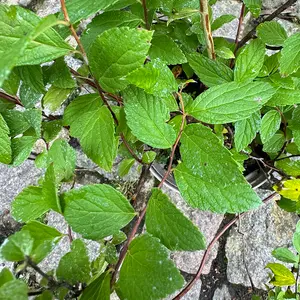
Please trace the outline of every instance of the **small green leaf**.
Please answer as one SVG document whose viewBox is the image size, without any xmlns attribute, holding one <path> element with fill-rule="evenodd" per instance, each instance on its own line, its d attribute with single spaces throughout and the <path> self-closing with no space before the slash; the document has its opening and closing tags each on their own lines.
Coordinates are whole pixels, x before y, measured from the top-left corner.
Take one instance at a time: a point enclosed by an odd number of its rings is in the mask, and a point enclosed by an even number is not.
<svg viewBox="0 0 300 300">
<path fill-rule="evenodd" d="M 26 283 L 21 280 L 14 280 L 6 283 L 0 288 L 0 299 L 7 300 L 27 300 L 28 298 L 28 294 L 27 296 L 28 289 Z"/>
<path fill-rule="evenodd" d="M 140 67 L 142 67 L 149 49 L 153 32 L 139 29 L 132 29 L 125 27 L 108 29 L 97 37 L 90 49 L 88 56 L 92 73 L 99 82 L 103 89 L 109 92 L 115 92 L 119 90 L 123 90 L 129 84 L 124 78 L 131 72 Z"/>
<path fill-rule="evenodd" d="M 231 49 L 227 48 L 229 47 L 222 46 L 220 47 L 215 49 L 215 51 L 218 57 L 226 59 L 231 59 L 235 58 L 235 56 Z"/>
<path fill-rule="evenodd" d="M 236 18 L 236 16 L 228 14 L 224 14 L 226 15 L 223 15 L 219 17 L 214 20 L 211 26 L 211 30 L 213 31 L 218 29 L 224 25 L 224 24 L 229 23 Z"/>
<path fill-rule="evenodd" d="M 90 273 L 91 271 L 89 259 L 86 247 L 83 241 L 79 239 L 77 239 L 72 242 L 71 247 L 71 251 L 63 256 L 60 260 L 59 264 L 56 271 L 56 275 L 59 280 L 65 280 L 71 284 L 75 284 L 79 282 L 82 283 L 82 282 L 87 283 L 90 278 Z"/>
<path fill-rule="evenodd" d="M 234 139 L 235 145 L 238 152 L 244 149 L 252 142 L 255 137 L 257 132 L 260 130 L 261 122 L 260 113 L 258 112 L 254 112 L 249 118 L 242 120 L 236 122 L 234 126 L 235 126 L 235 130 Z"/>
<path fill-rule="evenodd" d="M 45 95 L 43 99 L 43 103 L 44 107 L 48 109 L 52 112 L 54 112 L 58 109 L 59 109 L 61 105 L 67 98 L 70 93 L 71 93 L 72 89 L 69 89 L 59 88 L 53 85 L 52 85 Z"/>
<path fill-rule="evenodd" d="M 255 18 L 258 18 L 260 14 L 261 10 L 262 2 L 261 0 L 243 0 L 244 3 L 249 10 Z"/>
<path fill-rule="evenodd" d="M 152 151 L 147 151 L 143 153 L 142 159 L 143 163 L 147 163 L 148 164 L 153 162 L 156 157 L 156 152 Z"/>
<path fill-rule="evenodd" d="M 12 158 L 11 164 L 14 166 L 17 166 L 21 164 L 28 158 L 37 139 L 37 137 L 27 136 L 23 136 L 19 138 L 15 138 L 11 140 Z"/>
<path fill-rule="evenodd" d="M 239 169 L 239 167 L 232 157 L 231 153 L 222 145 L 218 137 L 212 133 L 210 129 L 200 124 L 190 124 L 184 129 L 181 141 L 180 152 L 183 163 L 179 164 L 174 171 L 177 185 L 183 197 L 192 207 L 196 207 L 202 210 L 207 210 L 219 213 L 229 212 L 234 213 L 245 211 L 255 208 L 261 204 L 261 201 L 251 187 L 246 181 Z"/>
<path fill-rule="evenodd" d="M 169 120 L 169 113 L 167 107 L 162 100 L 146 93 L 141 89 L 130 87 L 123 92 L 124 103 L 127 122 L 133 134 L 141 141 L 153 147 L 163 149 L 170 148 L 173 144 L 175 142 L 176 136 L 174 129 L 165 122 Z"/>
<path fill-rule="evenodd" d="M 169 250 L 184 251 L 192 251 L 205 249 L 205 238 L 196 226 L 178 210 L 174 204 L 170 200 L 167 195 L 166 195 L 156 188 L 152 190 L 152 194 L 148 204 L 148 207 L 146 217 L 146 228 L 147 232 L 160 239 L 160 240 Z"/>
<path fill-rule="evenodd" d="M 241 83 L 231 82 L 220 85 L 211 88 L 201 94 L 189 105 L 185 109 L 187 113 L 195 118 L 207 123 L 214 124 L 220 124 L 229 123 L 245 119 L 251 116 L 255 112 L 259 110 L 272 96 L 275 92 L 275 89 L 269 84 L 265 82 Z"/>
<path fill-rule="evenodd" d="M 10 163 L 12 158 L 11 141 L 9 137 L 9 132 L 10 134 L 9 128 L 2 115 L 0 113 L 0 162 L 5 164 L 9 164 Z"/>
<path fill-rule="evenodd" d="M 80 298 L 80 300 L 89 300 L 93 299 L 94 300 L 109 300 L 110 298 L 110 281 L 111 277 L 109 272 L 105 272 L 107 273 L 104 273 L 87 286 L 84 290 Z"/>
<path fill-rule="evenodd" d="M 264 115 L 262 119 L 260 133 L 262 142 L 265 143 L 271 138 L 272 138 L 277 131 L 278 130 L 279 130 L 281 122 L 281 117 L 280 113 L 276 110 L 270 110 Z"/>
<path fill-rule="evenodd" d="M 267 264 L 266 268 L 268 268 L 273 272 L 274 276 L 274 277 L 270 282 L 272 285 L 277 286 L 289 286 L 294 284 L 295 283 L 295 279 L 293 273 L 288 269 L 284 266 L 278 263 L 271 263 Z"/>
<path fill-rule="evenodd" d="M 254 39 L 249 44 L 244 47 L 237 57 L 235 66 L 234 71 L 234 77 L 235 81 L 240 82 L 251 81 L 257 77 L 264 63 L 265 47 L 264 43 L 258 39 Z"/>
<path fill-rule="evenodd" d="M 293 253 L 288 249 L 283 247 L 279 248 L 278 248 L 272 251 L 272 256 L 279 260 L 283 262 L 290 263 L 294 263 L 292 264 L 298 263 L 299 259 L 299 257 Z"/>
<path fill-rule="evenodd" d="M 283 88 L 282 89 L 281 87 L 277 89 L 275 93 L 272 97 L 268 102 L 267 105 L 270 106 L 279 106 L 292 105 L 300 103 L 300 90 L 295 90 Z"/>
<path fill-rule="evenodd" d="M 14 280 L 15 280 L 15 277 L 14 276 L 9 269 L 5 267 L 5 268 L 2 269 L 0 273 L 0 288 L 7 282 Z"/>
<path fill-rule="evenodd" d="M 112 244 L 117 245 L 118 245 L 125 241 L 127 238 L 126 234 L 122 231 L 118 231 L 120 232 L 116 233 L 113 235 Z"/>
<path fill-rule="evenodd" d="M 283 147 L 285 140 L 284 134 L 281 132 L 274 134 L 263 146 L 263 150 L 264 152 L 273 153 L 277 153 Z"/>
<path fill-rule="evenodd" d="M 149 52 L 151 59 L 160 59 L 162 60 L 167 64 L 169 65 L 172 64 L 174 65 L 184 63 L 188 62 L 184 54 L 180 48 L 175 42 L 172 38 L 167 35 L 163 34 L 155 34 L 152 39 L 151 44 L 151 46 Z"/>
<path fill-rule="evenodd" d="M 131 159 L 123 159 L 119 166 L 118 172 L 119 176 L 123 177 L 123 176 L 127 175 L 133 165 L 134 165 L 135 159 L 129 158 Z"/>
<path fill-rule="evenodd" d="M 43 121 L 42 123 L 42 127 L 43 137 L 48 143 L 54 139 L 55 139 L 62 129 L 62 120 L 55 120 L 51 121 Z"/>
<path fill-rule="evenodd" d="M 198 76 L 203 83 L 209 87 L 233 81 L 233 71 L 223 63 L 216 60 L 212 60 L 199 53 L 194 53 L 187 55 L 189 64 Z"/>
<path fill-rule="evenodd" d="M 281 52 L 281 57 L 279 61 L 280 63 L 280 72 L 283 76 L 287 76 L 295 72 L 299 69 L 300 65 L 300 33 L 296 33 L 286 39 L 283 45 L 283 48 Z"/>
<path fill-rule="evenodd" d="M 293 236 L 293 245 L 298 253 L 300 253 L 300 234 L 299 232 L 295 232 Z"/>
<path fill-rule="evenodd" d="M 64 215 L 67 221 L 75 232 L 80 233 L 85 238 L 98 240 L 117 232 L 129 222 L 136 215 L 128 200 L 119 192 L 112 187 L 104 184 L 96 184 L 94 185 L 87 185 L 79 189 L 67 192 L 64 197 L 66 204 Z"/>
<path fill-rule="evenodd" d="M 17 94 L 20 83 L 20 78 L 18 73 L 16 69 L 14 69 L 10 74 L 6 80 L 4 82 L 2 86 L 2 89 L 8 93 L 8 94 L 15 95 Z"/>
<path fill-rule="evenodd" d="M 158 239 L 148 234 L 144 234 L 136 238 L 131 242 L 120 271 L 120 275 L 117 284 L 117 293 L 121 300 L 126 299 L 137 299 L 141 300 L 156 299 L 161 299 L 181 288 L 184 283 L 183 278 L 175 267 L 173 262 L 168 257 L 168 251 L 164 246 L 160 244 Z"/>
<path fill-rule="evenodd" d="M 278 22 L 274 21 L 269 21 L 271 22 L 265 22 L 260 24 L 257 28 L 257 35 L 265 44 L 273 46 L 282 46 L 284 42 L 287 38 L 287 34 L 285 30 Z"/>
</svg>

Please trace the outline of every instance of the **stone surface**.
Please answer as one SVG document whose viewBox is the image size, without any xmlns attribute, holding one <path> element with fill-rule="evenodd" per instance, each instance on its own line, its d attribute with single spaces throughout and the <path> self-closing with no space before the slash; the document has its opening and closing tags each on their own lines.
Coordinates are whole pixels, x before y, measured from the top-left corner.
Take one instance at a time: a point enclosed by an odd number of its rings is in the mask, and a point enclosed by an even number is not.
<svg viewBox="0 0 300 300">
<path fill-rule="evenodd" d="M 284 211 L 277 206 L 273 199 L 266 204 L 262 205 L 259 209 L 249 212 L 241 218 L 237 227 L 231 229 L 226 245 L 226 256 L 228 260 L 227 275 L 229 282 L 236 284 L 240 284 L 251 287 L 251 279 L 253 284 L 256 288 L 265 289 L 264 284 L 268 282 L 268 271 L 264 268 L 268 263 L 276 261 L 270 253 L 277 247 L 290 247 L 292 237 L 297 221 L 299 220 L 298 216 Z M 267 192 L 260 196 L 263 197 L 271 192 Z"/>
<path fill-rule="evenodd" d="M 227 286 L 223 284 L 221 288 L 217 288 L 215 292 L 212 300 L 231 300 L 232 298 L 230 294 Z"/>
</svg>

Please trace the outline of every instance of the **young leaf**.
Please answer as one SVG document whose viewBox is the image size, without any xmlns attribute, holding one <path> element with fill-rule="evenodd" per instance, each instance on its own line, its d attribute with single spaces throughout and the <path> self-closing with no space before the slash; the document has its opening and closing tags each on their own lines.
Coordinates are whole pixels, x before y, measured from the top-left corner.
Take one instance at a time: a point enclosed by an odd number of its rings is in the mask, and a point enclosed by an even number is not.
<svg viewBox="0 0 300 300">
<path fill-rule="evenodd" d="M 300 194 L 300 179 L 290 179 L 292 180 L 287 180 L 283 182 L 283 186 L 279 189 L 278 190 L 275 186 L 275 189 L 277 189 L 279 194 L 286 198 L 290 199 L 294 201 L 298 201 Z"/>
<path fill-rule="evenodd" d="M 284 266 L 278 263 L 271 263 L 267 264 L 266 268 L 268 268 L 273 272 L 274 276 L 274 278 L 269 282 L 275 286 L 289 286 L 294 284 L 295 283 L 295 279 L 293 273 L 288 269 Z"/>
<path fill-rule="evenodd" d="M 70 93 L 71 93 L 72 89 L 64 89 L 56 87 L 53 85 L 52 85 L 45 95 L 43 99 L 43 106 L 53 112 L 60 108 L 61 104 L 65 101 Z"/>
<path fill-rule="evenodd" d="M 286 39 L 283 45 L 283 48 L 281 52 L 281 57 L 279 61 L 280 63 L 280 72 L 282 76 L 287 76 L 295 72 L 299 69 L 300 65 L 300 33 L 296 33 Z"/>
<path fill-rule="evenodd" d="M 236 16 L 228 14 L 226 15 L 226 14 L 219 17 L 214 20 L 211 26 L 211 30 L 213 31 L 218 29 L 224 25 L 225 24 L 230 22 L 236 18 Z"/>
<path fill-rule="evenodd" d="M 284 134 L 281 132 L 274 134 L 263 146 L 263 151 L 269 153 L 277 153 L 283 147 L 285 140 Z"/>
<path fill-rule="evenodd" d="M 9 269 L 5 267 L 5 268 L 2 269 L 0 273 L 0 288 L 7 282 L 12 281 L 16 278 L 14 276 Z"/>
<path fill-rule="evenodd" d="M 56 271 L 56 275 L 59 280 L 64 280 L 72 284 L 75 284 L 79 282 L 83 283 L 87 283 L 90 278 L 91 269 L 88 255 L 86 247 L 83 241 L 79 239 L 77 239 L 72 242 L 71 247 L 71 252 L 67 253 L 61 258 L 58 266 Z"/>
<path fill-rule="evenodd" d="M 110 172 L 114 160 L 117 154 L 117 150 L 118 142 L 115 136 L 114 123 L 113 119 L 107 107 L 102 105 L 98 95 L 92 94 L 79 97 L 68 106 L 64 115 L 64 125 L 70 125 L 70 135 L 79 138 L 81 146 L 86 155 L 102 168 Z"/>
<path fill-rule="evenodd" d="M 283 247 L 279 248 L 278 248 L 272 251 L 272 256 L 279 260 L 283 262 L 290 263 L 294 263 L 292 264 L 298 263 L 299 259 L 299 257 L 293 253 L 288 249 Z"/>
<path fill-rule="evenodd" d="M 27 296 L 28 290 L 27 284 L 23 281 L 21 280 L 14 280 L 6 283 L 0 288 L 0 299 L 11 300 L 27 300 L 28 298 L 28 294 Z"/>
<path fill-rule="evenodd" d="M 87 286 L 84 290 L 80 298 L 80 300 L 89 300 L 93 299 L 94 300 L 109 300 L 110 298 L 110 281 L 111 277 L 109 272 L 105 272 L 107 273 L 104 273 Z"/>
<path fill-rule="evenodd" d="M 285 30 L 278 22 L 274 21 L 269 21 L 271 22 L 265 22 L 260 24 L 257 28 L 257 35 L 265 44 L 273 46 L 282 46 L 284 42 L 287 38 L 287 34 Z"/>
<path fill-rule="evenodd" d="M 262 119 L 260 133 L 262 142 L 265 143 L 272 137 L 273 137 L 275 133 L 279 130 L 281 122 L 281 117 L 280 113 L 276 110 L 270 110 L 264 115 Z"/>
<path fill-rule="evenodd" d="M 232 157 L 230 152 L 223 146 L 217 136 L 213 134 L 210 129 L 200 124 L 190 124 L 184 129 L 181 141 L 180 153 L 183 162 L 176 167 L 175 172 L 175 176 L 176 182 L 181 193 L 184 198 L 192 207 L 196 207 L 202 210 L 207 210 L 218 213 L 235 213 L 249 210 L 255 208 L 261 204 L 261 201 L 251 187 L 246 181 L 239 169 L 238 165 Z"/>
<path fill-rule="evenodd" d="M 175 42 L 174 40 L 167 35 L 163 34 L 157 34 L 155 35 L 154 35 L 151 42 L 151 46 L 149 52 L 151 59 L 160 59 L 164 61 L 168 65 L 172 64 L 174 65 L 187 62 L 186 58 L 184 54 L 180 48 Z"/>
<path fill-rule="evenodd" d="M 135 213 L 128 201 L 122 194 L 109 185 L 101 184 L 96 184 L 94 185 L 87 185 L 77 190 L 72 190 L 66 193 L 64 197 L 66 204 L 64 215 L 67 221 L 75 232 L 80 233 L 85 238 L 98 240 L 117 232 L 129 222 L 135 215 Z"/>
<path fill-rule="evenodd" d="M 172 261 L 168 257 L 168 253 L 166 248 L 160 244 L 159 240 L 148 234 L 144 234 L 134 239 L 130 244 L 124 261 L 121 268 L 119 279 L 117 283 L 117 293 L 120 299 L 137 299 L 141 300 L 156 299 L 161 299 L 182 287 L 184 281 L 178 270 L 175 267 Z"/>
<path fill-rule="evenodd" d="M 11 141 L 9 135 L 10 132 L 6 122 L 5 121 L 2 115 L 0 113 L 0 162 L 5 164 L 9 164 L 10 163 L 12 158 Z"/>
<path fill-rule="evenodd" d="M 150 46 L 150 41 L 152 37 L 152 32 L 138 29 L 132 29 L 125 27 L 118 28 L 113 28 L 104 32 L 99 36 L 97 38 L 91 47 L 88 56 L 91 70 L 103 89 L 109 92 L 115 92 L 124 89 L 128 84 L 124 77 L 128 75 L 129 73 L 142 66 L 146 58 L 146 56 Z"/>
<path fill-rule="evenodd" d="M 129 159 L 123 159 L 119 166 L 118 172 L 119 176 L 123 177 L 123 176 L 127 175 L 133 165 L 135 161 L 134 157 Z"/>
<path fill-rule="evenodd" d="M 244 47 L 237 57 L 235 66 L 234 71 L 234 77 L 235 81 L 239 82 L 252 81 L 256 77 L 257 77 L 264 63 L 265 47 L 264 43 L 258 39 L 254 39 L 249 44 Z"/>
<path fill-rule="evenodd" d="M 37 137 L 33 136 L 23 136 L 19 138 L 15 138 L 11 140 L 12 158 L 11 164 L 14 166 L 17 166 L 21 164 L 28 158 L 37 139 Z"/>
<path fill-rule="evenodd" d="M 143 162 L 148 164 L 153 162 L 156 157 L 156 152 L 152 151 L 147 151 L 143 153 L 142 160 Z"/>
<path fill-rule="evenodd" d="M 248 118 L 252 114 L 260 109 L 272 96 L 275 92 L 275 89 L 269 84 L 265 82 L 241 83 L 231 82 L 225 84 L 219 85 L 209 89 L 197 97 L 191 104 L 186 107 L 186 112 L 195 118 L 207 123 L 216 124 L 220 124 L 229 123 Z"/>
<path fill-rule="evenodd" d="M 243 1 L 245 5 L 249 10 L 255 18 L 258 18 L 260 14 L 261 10 L 262 2 L 261 0 L 243 0 Z"/>
<path fill-rule="evenodd" d="M 169 250 L 184 251 L 192 251 L 205 249 L 205 238 L 196 226 L 187 218 L 183 215 L 163 192 L 156 188 L 152 190 L 152 194 L 148 204 L 148 207 L 146 217 L 146 226 L 147 232 L 160 239 L 160 240 Z"/>
<path fill-rule="evenodd" d="M 173 128 L 165 122 L 169 120 L 169 113 L 167 108 L 163 101 L 158 98 L 146 93 L 142 90 L 134 87 L 128 87 L 123 93 L 124 103 L 127 122 L 133 134 L 141 141 L 153 147 L 163 149 L 170 148 L 176 140 L 176 134 Z"/>
<path fill-rule="evenodd" d="M 198 76 L 201 81 L 206 85 L 210 87 L 233 81 L 233 71 L 223 63 L 216 60 L 212 60 L 199 53 L 193 53 L 187 55 L 188 61 L 189 64 Z"/>
<path fill-rule="evenodd" d="M 238 152 L 244 149 L 252 142 L 255 137 L 257 132 L 260 130 L 261 122 L 260 113 L 258 112 L 254 112 L 249 118 L 242 120 L 236 122 L 234 126 L 235 126 L 235 130 L 234 139 L 235 145 Z"/>
</svg>

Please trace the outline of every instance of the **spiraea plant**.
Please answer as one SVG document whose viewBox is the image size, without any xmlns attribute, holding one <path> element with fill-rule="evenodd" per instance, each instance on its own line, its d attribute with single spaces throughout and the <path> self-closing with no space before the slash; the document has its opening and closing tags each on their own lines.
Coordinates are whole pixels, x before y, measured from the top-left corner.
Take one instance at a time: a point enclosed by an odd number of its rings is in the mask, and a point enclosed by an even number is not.
<svg viewBox="0 0 300 300">
<path fill-rule="evenodd" d="M 35 186 L 26 186 L 12 202 L 10 213 L 14 219 L 22 224 L 22 228 L 7 238 L 0 248 L 1 259 L 14 263 L 14 270 L 4 269 L 0 274 L 0 299 L 24 300 L 30 296 L 36 299 L 109 299 L 115 291 L 120 299 L 136 300 L 161 299 L 168 297 L 182 298 L 199 278 L 210 250 L 215 242 L 239 217 L 234 217 L 207 246 L 202 233 L 174 204 L 161 188 L 170 176 L 174 176 L 180 194 L 190 207 L 221 214 L 243 214 L 264 204 L 243 175 L 260 166 L 263 172 L 275 171 L 283 177 L 274 188 L 284 197 L 277 203 L 285 209 L 299 214 L 300 176 L 300 162 L 294 158 L 300 155 L 300 80 L 300 32 L 289 36 L 275 18 L 296 1 L 289 0 L 269 15 L 260 17 L 261 0 L 243 0 L 236 35 L 232 40 L 214 36 L 214 31 L 236 18 L 231 15 L 213 16 L 212 7 L 217 0 L 100 0 L 62 0 L 60 13 L 42 18 L 19 6 L 0 5 L 0 162 L 16 168 L 27 159 L 34 159 L 36 167 L 44 170 L 44 175 Z M 117 158 L 121 160 L 119 174 L 125 176 L 133 166 L 139 168 L 140 178 L 134 192 L 125 196 L 112 184 L 90 184 L 77 188 L 76 183 L 76 155 L 75 140 L 87 157 L 103 170 L 110 172 Z M 195 279 L 187 284 L 170 257 L 171 251 L 191 251 L 206 250 Z M 47 273 L 39 265 L 51 252 L 68 230 L 71 251 L 60 259 L 56 270 Z M 143 186 L 154 163 L 160 163 L 165 169 L 158 184 L 145 198 L 142 194 Z M 45 224 L 44 217 L 50 210 L 62 215 L 69 226 L 64 233 Z M 84 239 L 92 240 L 101 244 L 99 255 L 93 262 L 89 260 Z M 240 38 L 240 31 L 246 14 L 250 14 L 258 20 L 254 29 Z M 28 270 L 39 274 L 42 279 L 34 287 L 19 276 Z M 76 71 L 69 65 L 70 56 L 82 63 Z M 44 150 L 37 155 L 36 142 L 44 141 Z M 92 19 L 85 28 L 81 20 Z M 68 132 L 68 138 L 62 138 L 61 131 Z M 275 193 L 263 200 L 270 200 Z M 81 237 L 73 240 L 74 234 Z"/>
</svg>

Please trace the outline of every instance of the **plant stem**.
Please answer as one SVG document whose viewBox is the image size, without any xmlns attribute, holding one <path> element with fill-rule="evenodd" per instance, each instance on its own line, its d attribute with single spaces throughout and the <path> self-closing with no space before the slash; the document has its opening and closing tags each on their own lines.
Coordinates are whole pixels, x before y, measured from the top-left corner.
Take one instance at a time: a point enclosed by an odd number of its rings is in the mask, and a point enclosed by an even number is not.
<svg viewBox="0 0 300 300">
<path fill-rule="evenodd" d="M 206 262 L 212 249 L 215 244 L 226 231 L 234 224 L 239 220 L 239 218 L 248 213 L 246 212 L 240 214 L 234 218 L 222 228 L 220 232 L 216 235 L 207 248 L 205 252 L 201 262 L 198 270 L 195 276 L 188 284 L 178 295 L 173 298 L 173 300 L 178 300 L 182 298 L 183 296 L 187 294 L 197 281 L 200 277 L 201 275 Z M 278 193 L 274 192 L 263 200 L 264 204 L 274 198 L 277 194 Z"/>
<path fill-rule="evenodd" d="M 274 161 L 278 161 L 291 158 L 294 157 L 300 157 L 299 153 L 298 155 L 291 155 L 281 158 L 274 159 Z"/>
<path fill-rule="evenodd" d="M 212 37 L 210 21 L 208 7 L 208 0 L 200 0 L 200 14 L 202 17 L 202 23 L 204 30 L 205 39 L 206 41 L 208 54 L 209 58 L 214 59 L 216 58 L 214 47 L 213 37 Z"/>
<path fill-rule="evenodd" d="M 262 23 L 264 22 L 273 20 L 275 18 L 282 12 L 292 5 L 298 1 L 296 0 L 290 0 L 286 2 L 267 17 L 257 23 L 253 29 L 246 35 L 244 37 L 238 44 L 238 48 L 240 48 L 245 44 L 252 38 L 254 37 L 256 30 L 257 26 Z"/>
<path fill-rule="evenodd" d="M 142 4 L 143 8 L 144 16 L 145 25 L 147 30 L 150 30 L 150 25 L 148 19 L 148 12 L 146 2 L 146 0 L 142 0 Z"/>
<path fill-rule="evenodd" d="M 24 107 L 24 105 L 22 104 L 20 100 L 17 96 L 13 96 L 1 91 L 0 92 L 0 98 L 6 99 L 7 100 L 17 105 Z"/>
</svg>

